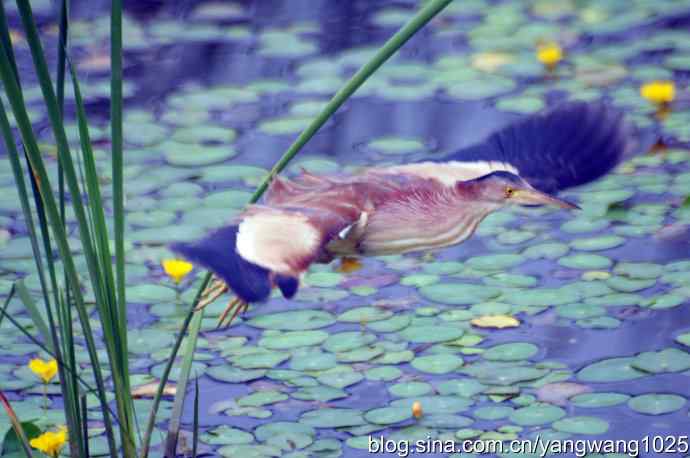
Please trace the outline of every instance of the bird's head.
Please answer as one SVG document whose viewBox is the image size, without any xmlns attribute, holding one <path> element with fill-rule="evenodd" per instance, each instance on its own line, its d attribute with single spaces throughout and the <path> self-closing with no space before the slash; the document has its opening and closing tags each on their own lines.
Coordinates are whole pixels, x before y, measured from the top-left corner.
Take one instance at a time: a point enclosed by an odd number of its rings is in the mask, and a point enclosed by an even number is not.
<svg viewBox="0 0 690 458">
<path fill-rule="evenodd" d="M 506 171 L 496 171 L 467 182 L 458 182 L 458 186 L 468 186 L 473 190 L 474 199 L 500 207 L 508 205 L 536 206 L 547 205 L 570 209 L 579 209 L 577 205 L 562 199 L 535 189 L 525 180 L 516 174 Z"/>
</svg>

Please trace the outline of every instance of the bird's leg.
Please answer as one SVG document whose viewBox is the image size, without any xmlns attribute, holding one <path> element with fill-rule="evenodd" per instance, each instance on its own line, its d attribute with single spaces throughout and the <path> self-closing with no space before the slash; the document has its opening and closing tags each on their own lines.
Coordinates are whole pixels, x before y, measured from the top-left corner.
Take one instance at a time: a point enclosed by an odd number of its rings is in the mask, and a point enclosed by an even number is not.
<svg viewBox="0 0 690 458">
<path fill-rule="evenodd" d="M 228 287 L 226 283 L 221 280 L 217 278 L 214 278 L 211 284 L 206 288 L 202 294 L 199 302 L 195 309 L 195 311 L 201 310 L 214 301 L 223 294 L 228 291 Z"/>
<path fill-rule="evenodd" d="M 235 297 L 235 298 L 231 300 L 226 309 L 222 314 L 219 320 L 218 324 L 218 328 L 222 327 L 225 320 L 229 313 L 233 310 L 233 313 L 228 322 L 226 326 L 230 326 L 236 317 L 241 313 L 245 312 L 248 308 L 249 304 L 243 301 L 239 298 Z"/>
</svg>

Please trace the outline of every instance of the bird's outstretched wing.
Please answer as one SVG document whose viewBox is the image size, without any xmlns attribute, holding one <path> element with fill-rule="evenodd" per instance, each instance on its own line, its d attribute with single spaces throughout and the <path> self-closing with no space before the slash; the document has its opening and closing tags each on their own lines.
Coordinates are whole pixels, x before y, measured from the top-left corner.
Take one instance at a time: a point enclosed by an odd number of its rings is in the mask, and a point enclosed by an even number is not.
<svg viewBox="0 0 690 458">
<path fill-rule="evenodd" d="M 609 172 L 636 144 L 630 126 L 623 122 L 622 115 L 618 110 L 600 103 L 568 102 L 544 113 L 529 116 L 494 133 L 483 142 L 458 151 L 444 159 L 462 162 L 479 162 L 504 163 L 511 166 L 534 187 L 545 192 L 552 192 L 592 181 Z"/>
<path fill-rule="evenodd" d="M 293 297 L 298 288 L 300 275 L 307 270 L 310 264 L 320 259 L 324 255 L 323 246 L 337 238 L 346 243 L 351 232 L 361 219 L 361 212 L 337 212 L 325 209 L 314 209 L 307 207 L 276 207 L 253 205 L 246 210 L 236 224 L 225 227 L 196 242 L 175 244 L 170 247 L 186 258 L 211 270 L 226 282 L 236 295 L 246 303 L 266 301 L 273 287 L 278 286 L 286 298 Z"/>
</svg>

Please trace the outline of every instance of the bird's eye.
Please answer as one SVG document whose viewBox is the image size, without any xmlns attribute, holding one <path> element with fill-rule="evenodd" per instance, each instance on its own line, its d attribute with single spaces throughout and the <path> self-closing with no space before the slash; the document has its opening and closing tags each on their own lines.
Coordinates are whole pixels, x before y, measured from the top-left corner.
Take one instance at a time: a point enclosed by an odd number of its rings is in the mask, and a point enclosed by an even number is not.
<svg viewBox="0 0 690 458">
<path fill-rule="evenodd" d="M 508 198 L 512 197 L 512 196 L 514 192 L 513 188 L 509 187 L 506 187 L 505 190 L 505 197 Z"/>
</svg>

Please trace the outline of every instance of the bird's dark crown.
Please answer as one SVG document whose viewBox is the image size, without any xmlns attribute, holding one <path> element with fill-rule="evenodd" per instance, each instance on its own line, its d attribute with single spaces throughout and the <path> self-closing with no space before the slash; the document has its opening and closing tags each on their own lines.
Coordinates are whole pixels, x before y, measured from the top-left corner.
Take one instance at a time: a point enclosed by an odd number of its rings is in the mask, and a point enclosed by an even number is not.
<svg viewBox="0 0 690 458">
<path fill-rule="evenodd" d="M 511 172 L 500 170 L 502 171 L 495 171 L 482 176 L 470 181 L 475 181 L 480 182 L 491 179 L 501 179 L 501 180 L 516 184 L 521 184 L 524 180 L 517 175 Z"/>
</svg>

